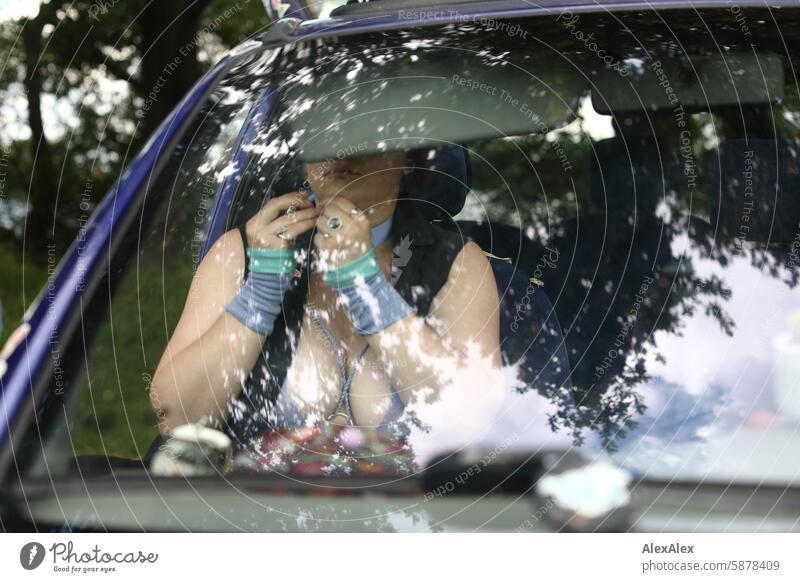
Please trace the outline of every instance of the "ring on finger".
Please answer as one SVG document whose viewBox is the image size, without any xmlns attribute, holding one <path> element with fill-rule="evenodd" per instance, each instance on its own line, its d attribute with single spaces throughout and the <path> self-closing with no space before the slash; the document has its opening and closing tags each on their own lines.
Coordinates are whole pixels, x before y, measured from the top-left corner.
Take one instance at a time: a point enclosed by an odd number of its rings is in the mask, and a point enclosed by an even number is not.
<svg viewBox="0 0 800 582">
<path fill-rule="evenodd" d="M 281 230 L 281 231 L 277 233 L 277 237 L 282 240 L 287 242 L 292 240 L 292 238 L 290 234 L 284 231 L 286 230 L 282 229 Z"/>
<path fill-rule="evenodd" d="M 341 228 L 343 223 L 341 219 L 337 216 L 333 216 L 328 219 L 327 223 L 327 227 L 331 230 L 337 230 Z"/>
<path fill-rule="evenodd" d="M 298 209 L 294 206 L 290 206 L 285 212 L 285 215 L 288 216 L 293 215 L 297 210 Z"/>
<path fill-rule="evenodd" d="M 349 214 L 354 217 L 359 215 L 361 212 L 361 210 L 355 207 L 349 211 Z"/>
</svg>

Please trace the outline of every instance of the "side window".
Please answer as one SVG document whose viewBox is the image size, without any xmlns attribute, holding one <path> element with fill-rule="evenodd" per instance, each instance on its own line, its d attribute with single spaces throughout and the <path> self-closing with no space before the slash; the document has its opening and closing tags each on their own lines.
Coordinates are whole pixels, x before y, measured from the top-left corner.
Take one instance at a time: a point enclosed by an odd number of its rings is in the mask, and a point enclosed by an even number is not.
<svg viewBox="0 0 800 582">
<path fill-rule="evenodd" d="M 157 433 L 148 395 L 151 378 L 181 313 L 208 232 L 215 198 L 223 181 L 235 170 L 231 155 L 241 128 L 263 85 L 241 68 L 234 70 L 214 89 L 177 145 L 168 153 L 165 167 L 147 187 L 143 205 L 134 218 L 120 246 L 128 251 L 115 251 L 111 261 L 111 285 L 115 289 L 110 303 L 94 313 L 84 307 L 83 326 L 96 329 L 91 344 L 86 347 L 85 363 L 69 390 L 70 407 L 66 426 L 62 421 L 56 430 L 63 434 L 50 440 L 46 456 L 49 471 L 58 471 L 58 465 L 74 456 L 105 455 L 137 459 L 144 454 Z M 109 293 L 108 288 L 101 288 L 97 293 Z"/>
</svg>

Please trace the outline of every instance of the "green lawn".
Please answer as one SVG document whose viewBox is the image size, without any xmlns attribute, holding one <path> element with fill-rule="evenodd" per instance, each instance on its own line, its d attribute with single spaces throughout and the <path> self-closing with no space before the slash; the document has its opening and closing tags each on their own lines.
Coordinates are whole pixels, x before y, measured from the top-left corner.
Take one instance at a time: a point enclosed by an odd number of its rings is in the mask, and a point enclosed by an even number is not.
<svg viewBox="0 0 800 582">
<path fill-rule="evenodd" d="M 89 371 L 80 381 L 78 401 L 74 410 L 71 430 L 75 454 L 105 454 L 138 459 L 143 455 L 156 435 L 156 419 L 149 402 L 148 392 L 150 380 L 182 309 L 192 273 L 191 261 L 165 258 L 164 277 L 159 256 L 159 261 L 151 260 L 139 262 L 138 285 L 135 265 L 131 267 L 112 302 L 111 317 L 100 329 L 89 351 Z"/>
<path fill-rule="evenodd" d="M 35 298 L 39 291 L 45 284 L 47 275 L 46 269 L 28 264 L 23 266 L 17 251 L 5 245 L 0 245 L 0 299 L 2 303 L 3 326 L 0 335 L 0 345 L 4 344 L 6 340 L 19 323 L 26 308 Z"/>
</svg>

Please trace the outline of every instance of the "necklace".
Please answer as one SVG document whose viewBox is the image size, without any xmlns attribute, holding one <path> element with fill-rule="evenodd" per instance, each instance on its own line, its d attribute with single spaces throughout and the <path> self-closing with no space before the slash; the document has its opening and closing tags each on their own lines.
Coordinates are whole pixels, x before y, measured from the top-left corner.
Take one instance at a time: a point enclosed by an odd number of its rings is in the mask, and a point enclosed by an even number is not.
<svg viewBox="0 0 800 582">
<path fill-rule="evenodd" d="M 335 410 L 325 419 L 329 421 L 341 416 L 349 426 L 354 426 L 349 395 L 349 388 L 360 362 L 368 348 L 367 344 L 354 362 L 349 375 L 344 362 L 344 356 L 332 333 L 322 322 L 319 318 L 312 316 L 312 321 L 320 328 L 336 354 L 341 376 L 343 381 L 341 394 Z M 373 247 L 377 247 L 388 239 L 393 223 L 393 215 L 381 223 L 371 228 L 370 234 Z"/>
</svg>

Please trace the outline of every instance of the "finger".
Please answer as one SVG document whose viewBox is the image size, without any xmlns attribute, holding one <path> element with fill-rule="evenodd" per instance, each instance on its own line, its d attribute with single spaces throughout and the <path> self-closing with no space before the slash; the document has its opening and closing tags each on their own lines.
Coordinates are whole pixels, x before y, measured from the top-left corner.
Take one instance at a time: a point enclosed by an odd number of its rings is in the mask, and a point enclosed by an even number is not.
<svg viewBox="0 0 800 582">
<path fill-rule="evenodd" d="M 358 210 L 355 204 L 349 200 L 339 195 L 330 202 L 329 206 L 333 206 L 346 214 L 350 214 L 354 210 Z"/>
<path fill-rule="evenodd" d="M 281 213 L 293 206 L 306 208 L 312 205 L 301 192 L 291 192 L 286 194 L 270 199 L 262 209 L 261 219 L 265 222 L 272 222 Z"/>
<path fill-rule="evenodd" d="M 341 216 L 346 214 L 338 205 L 332 204 L 327 204 L 322 210 L 321 214 L 329 217 L 332 216 Z"/>
<path fill-rule="evenodd" d="M 340 210 L 329 212 L 324 212 L 317 218 L 317 227 L 321 232 L 330 234 L 336 231 L 342 230 L 347 224 L 346 217 Z M 342 224 L 338 229 L 332 229 L 329 224 L 333 218 L 338 218 Z"/>
<path fill-rule="evenodd" d="M 287 227 L 283 232 L 285 237 L 292 239 L 296 239 L 301 235 L 313 229 L 316 224 L 316 219 L 307 219 L 295 223 Z"/>
<path fill-rule="evenodd" d="M 269 223 L 268 227 L 270 231 L 278 232 L 280 229 L 285 228 L 295 223 L 308 220 L 316 221 L 319 215 L 319 210 L 315 208 L 309 208 L 289 215 L 284 215 L 277 218 Z"/>
<path fill-rule="evenodd" d="M 325 208 L 332 214 L 335 214 L 339 216 L 344 216 L 351 220 L 361 220 L 359 219 L 367 220 L 365 213 L 352 202 L 344 198 L 340 197 L 333 201 L 329 208 Z"/>
<path fill-rule="evenodd" d="M 304 233 L 314 228 L 316 222 L 314 218 L 298 222 L 286 227 L 281 233 L 265 233 L 260 236 L 258 246 L 265 248 L 285 248 L 294 246 L 294 240 Z"/>
</svg>

